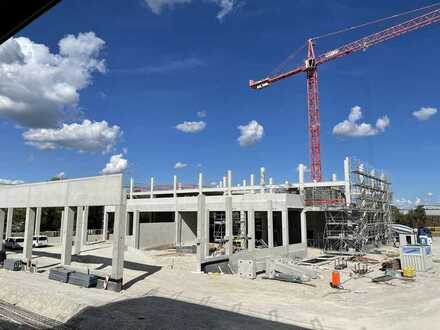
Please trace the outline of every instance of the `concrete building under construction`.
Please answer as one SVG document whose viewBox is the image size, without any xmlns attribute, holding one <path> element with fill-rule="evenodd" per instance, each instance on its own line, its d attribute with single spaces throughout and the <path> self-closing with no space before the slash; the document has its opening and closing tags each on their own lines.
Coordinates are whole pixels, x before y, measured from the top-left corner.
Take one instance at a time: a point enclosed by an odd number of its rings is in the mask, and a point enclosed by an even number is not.
<svg viewBox="0 0 440 330">
<path fill-rule="evenodd" d="M 265 258 L 279 256 L 304 257 L 308 246 L 320 247 L 328 252 L 345 253 L 364 253 L 369 247 L 383 244 L 389 237 L 391 186 L 389 178 L 379 171 L 367 168 L 365 164 L 345 158 L 343 180 L 338 180 L 334 174 L 331 181 L 305 182 L 305 166 L 298 165 L 299 178 L 297 183 L 285 182 L 277 185 L 271 178 L 266 178 L 266 171 L 262 167 L 257 183 L 254 175 L 238 184 L 234 182 L 231 170 L 218 185 L 204 185 L 203 175 L 199 173 L 198 184 L 183 186 L 175 175 L 172 185 L 157 185 L 153 177 L 145 186 L 137 185 L 130 179 L 130 186 L 125 189 L 122 185 L 122 177 L 101 177 L 0 187 L 0 228 L 2 232 L 6 218 L 6 238 L 10 236 L 14 208 L 26 208 L 26 218 L 24 259 L 30 259 L 32 254 L 32 234 L 40 232 L 41 209 L 45 207 L 65 207 L 60 223 L 62 242 L 61 264 L 70 264 L 72 248 L 73 223 L 76 223 L 73 253 L 78 253 L 87 242 L 88 208 L 94 206 L 103 206 L 103 240 L 109 239 L 109 226 L 114 228 L 113 240 L 114 244 L 113 274 L 116 280 L 121 280 L 123 259 L 122 247 L 126 245 L 138 249 L 165 248 L 173 247 L 196 253 L 200 270 L 204 270 L 211 265 L 228 263 L 232 270 L 236 272 L 239 259 L 254 259 L 258 269 L 263 269 Z"/>
<path fill-rule="evenodd" d="M 251 258 L 263 261 L 268 257 L 283 256 L 304 257 L 307 246 L 321 247 L 328 252 L 362 254 L 370 247 L 379 245 L 387 241 L 389 235 L 391 192 L 390 180 L 384 173 L 368 168 L 364 163 L 348 158 L 344 159 L 344 178 L 338 182 L 335 174 L 329 182 L 305 182 L 305 166 L 299 165 L 298 183 L 275 184 L 271 178 L 267 178 L 265 169 L 261 168 L 258 180 L 252 174 L 249 181 L 244 180 L 238 184 L 233 181 L 233 173 L 229 170 L 219 185 L 206 186 L 200 173 L 197 185 L 182 185 L 175 175 L 173 185 L 155 185 L 153 177 L 147 186 L 136 185 L 131 180 L 127 200 L 127 244 L 135 248 L 145 249 L 159 247 L 193 248 L 197 253 L 202 270 L 206 265 L 227 260 L 232 268 L 236 271 L 238 260 Z M 111 208 L 105 208 L 105 217 L 112 213 Z"/>
</svg>

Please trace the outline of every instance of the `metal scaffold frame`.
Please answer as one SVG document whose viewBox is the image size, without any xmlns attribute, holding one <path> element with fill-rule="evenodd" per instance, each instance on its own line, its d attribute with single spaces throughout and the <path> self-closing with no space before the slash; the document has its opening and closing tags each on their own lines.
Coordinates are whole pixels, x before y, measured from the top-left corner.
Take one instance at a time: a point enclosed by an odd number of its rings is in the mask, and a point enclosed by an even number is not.
<svg viewBox="0 0 440 330">
<path fill-rule="evenodd" d="M 391 206 L 392 196 L 390 178 L 385 173 L 368 167 L 362 162 L 358 160 L 350 160 L 350 193 L 349 203 L 344 207 L 340 207 L 328 205 L 324 208 L 325 216 L 324 245 L 325 250 L 349 253 L 365 253 L 370 247 L 379 246 L 389 240 L 390 236 L 391 212 Z"/>
</svg>

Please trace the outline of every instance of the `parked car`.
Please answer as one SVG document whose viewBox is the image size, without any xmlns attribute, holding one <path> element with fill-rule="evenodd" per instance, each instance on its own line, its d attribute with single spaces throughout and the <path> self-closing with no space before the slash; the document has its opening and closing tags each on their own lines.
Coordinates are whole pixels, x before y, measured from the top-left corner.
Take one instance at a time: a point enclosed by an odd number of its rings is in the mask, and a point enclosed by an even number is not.
<svg viewBox="0 0 440 330">
<path fill-rule="evenodd" d="M 46 236 L 34 236 L 33 239 L 33 247 L 44 247 L 48 245 L 48 237 Z"/>
<path fill-rule="evenodd" d="M 11 237 L 5 240 L 5 247 L 8 249 L 22 249 L 24 245 L 24 238 L 22 237 Z"/>
</svg>

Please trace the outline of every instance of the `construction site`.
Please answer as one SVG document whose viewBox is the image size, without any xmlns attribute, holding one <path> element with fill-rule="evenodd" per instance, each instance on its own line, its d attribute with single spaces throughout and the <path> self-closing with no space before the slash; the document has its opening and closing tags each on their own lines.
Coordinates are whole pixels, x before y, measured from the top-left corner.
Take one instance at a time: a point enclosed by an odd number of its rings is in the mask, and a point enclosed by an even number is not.
<svg viewBox="0 0 440 330">
<path fill-rule="evenodd" d="M 397 224 L 393 218 L 393 194 L 392 171 L 379 169 L 350 155 L 339 161 L 340 167 L 326 181 L 321 162 L 320 117 L 317 68 L 321 65 L 440 21 L 440 9 L 433 5 L 410 12 L 414 17 L 403 22 L 321 54 L 314 53 L 318 37 L 306 40 L 307 57 L 298 68 L 248 83 L 250 88 L 260 90 L 299 73 L 305 73 L 307 84 L 308 124 L 310 163 L 297 165 L 297 178 L 287 174 L 284 181 L 276 182 L 270 174 L 270 167 L 260 167 L 246 178 L 236 176 L 233 162 L 216 183 L 208 184 L 202 171 L 188 183 L 177 175 L 170 175 L 168 182 L 160 182 L 154 173 L 144 173 L 147 182 L 141 183 L 123 173 L 17 184 L 0 184 L 0 329 L 342 329 L 434 329 L 440 318 L 438 307 L 440 292 L 440 239 L 417 229 Z M 44 227 L 49 210 L 58 210 L 57 231 L 49 232 Z M 91 222 L 100 224 L 99 229 L 89 227 Z M 437 216 L 437 208 L 431 206 L 430 211 Z"/>
</svg>

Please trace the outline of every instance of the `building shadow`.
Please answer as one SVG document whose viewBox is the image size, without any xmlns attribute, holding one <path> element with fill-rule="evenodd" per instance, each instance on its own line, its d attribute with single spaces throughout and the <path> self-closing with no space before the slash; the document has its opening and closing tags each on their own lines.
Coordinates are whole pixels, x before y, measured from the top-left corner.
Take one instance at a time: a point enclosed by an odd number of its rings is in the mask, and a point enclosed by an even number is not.
<svg viewBox="0 0 440 330">
<path fill-rule="evenodd" d="M 157 266 L 144 264 L 128 261 L 124 261 L 124 269 L 127 269 L 144 273 L 134 278 L 127 282 L 123 286 L 124 291 L 129 288 L 138 282 L 143 280 L 149 276 L 159 271 L 163 267 Z M 100 270 L 112 265 L 112 258 L 90 255 L 72 255 L 72 261 L 75 262 L 87 264 L 99 264 L 101 265 L 95 269 Z M 60 253 L 56 253 L 44 251 L 37 251 L 33 250 L 33 254 L 39 257 L 45 257 L 58 259 L 62 258 Z"/>
<path fill-rule="evenodd" d="M 269 330 L 273 329 L 282 330 L 284 329 L 303 330 L 309 329 L 307 328 L 285 324 L 275 321 L 266 320 L 229 311 L 222 310 L 206 306 L 159 297 L 149 296 L 132 299 L 115 302 L 98 307 L 90 307 L 86 308 L 65 323 L 68 328 L 79 329 L 198 329 L 258 330 L 259 329 Z"/>
</svg>

